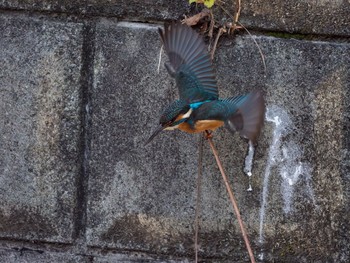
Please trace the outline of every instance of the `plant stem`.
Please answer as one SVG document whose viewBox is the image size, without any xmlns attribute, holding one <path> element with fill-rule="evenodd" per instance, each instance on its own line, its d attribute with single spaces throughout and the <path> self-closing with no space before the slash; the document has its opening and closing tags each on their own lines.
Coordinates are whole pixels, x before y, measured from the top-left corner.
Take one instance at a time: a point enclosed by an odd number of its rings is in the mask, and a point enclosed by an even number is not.
<svg viewBox="0 0 350 263">
<path fill-rule="evenodd" d="M 199 223 L 200 207 L 201 193 L 202 173 L 202 166 L 203 146 L 203 136 L 200 136 L 198 148 L 199 148 L 198 165 L 197 185 L 196 205 L 195 214 L 195 235 L 194 239 L 195 245 L 194 247 L 195 251 L 195 262 L 197 263 L 198 261 L 198 252 L 199 248 L 198 241 Z"/>
<path fill-rule="evenodd" d="M 255 259 L 250 244 L 243 222 L 241 218 L 240 212 L 232 190 L 231 189 L 228 179 L 225 173 L 218 155 L 218 153 L 213 143 L 212 139 L 212 135 L 208 132 L 206 130 L 206 136 L 208 140 L 210 146 L 216 160 L 218 166 L 221 173 L 228 193 L 235 213 L 241 229 L 242 234 L 250 259 L 252 263 L 255 263 Z"/>
</svg>

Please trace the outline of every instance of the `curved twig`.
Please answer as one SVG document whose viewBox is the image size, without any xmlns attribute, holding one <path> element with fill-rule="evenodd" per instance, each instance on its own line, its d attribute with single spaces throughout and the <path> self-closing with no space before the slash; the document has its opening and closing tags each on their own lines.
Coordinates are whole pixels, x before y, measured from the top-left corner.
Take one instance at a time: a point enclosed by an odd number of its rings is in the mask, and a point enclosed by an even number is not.
<svg viewBox="0 0 350 263">
<path fill-rule="evenodd" d="M 202 166 L 203 146 L 203 136 L 200 136 L 198 148 L 199 152 L 198 161 L 198 169 L 197 184 L 196 191 L 197 189 L 196 200 L 195 219 L 195 235 L 194 239 L 195 245 L 194 247 L 195 251 L 195 262 L 197 263 L 198 261 L 198 252 L 199 248 L 198 241 L 199 223 L 200 207 L 201 193 L 202 173 Z"/>
<path fill-rule="evenodd" d="M 226 188 L 227 191 L 229 195 L 230 199 L 232 205 L 238 221 L 241 229 L 242 234 L 250 259 L 252 263 L 255 263 L 255 259 L 250 244 L 247 234 L 247 233 L 242 220 L 241 217 L 237 203 L 232 190 L 231 189 L 228 179 L 225 173 L 218 155 L 218 153 L 213 143 L 212 139 L 212 135 L 207 131 L 205 133 L 212 151 L 216 160 L 218 166 L 224 181 Z"/>
</svg>

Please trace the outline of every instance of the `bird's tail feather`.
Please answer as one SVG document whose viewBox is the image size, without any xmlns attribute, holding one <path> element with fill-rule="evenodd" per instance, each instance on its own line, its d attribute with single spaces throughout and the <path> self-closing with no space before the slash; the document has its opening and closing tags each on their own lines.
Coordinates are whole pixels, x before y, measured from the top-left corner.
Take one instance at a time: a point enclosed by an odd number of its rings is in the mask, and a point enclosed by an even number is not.
<svg viewBox="0 0 350 263">
<path fill-rule="evenodd" d="M 233 132 L 238 131 L 242 137 L 246 138 L 250 140 L 255 144 L 263 125 L 265 112 L 265 104 L 264 99 L 260 91 L 254 91 L 254 92 L 247 94 L 244 99 L 240 99 L 237 102 L 237 99 L 233 98 L 232 102 L 236 102 L 238 109 L 235 113 L 226 120 L 225 126 L 229 131 Z"/>
</svg>

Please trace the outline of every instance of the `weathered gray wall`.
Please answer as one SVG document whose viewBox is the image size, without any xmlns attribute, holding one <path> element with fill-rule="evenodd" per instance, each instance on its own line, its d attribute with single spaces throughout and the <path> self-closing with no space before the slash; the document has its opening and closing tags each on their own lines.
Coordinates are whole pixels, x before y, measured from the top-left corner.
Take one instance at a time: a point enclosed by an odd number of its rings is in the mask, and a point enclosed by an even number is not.
<svg viewBox="0 0 350 263">
<path fill-rule="evenodd" d="M 146 147 L 142 145 L 157 124 L 159 111 L 176 96 L 176 88 L 163 66 L 157 74 L 158 55 L 161 45 L 156 28 L 166 20 L 176 19 L 191 11 L 186 1 L 61 1 L 0 1 L 0 199 L 0 262 L 185 262 L 193 260 L 194 220 L 198 150 L 198 137 L 176 131 L 162 134 Z M 233 37 L 222 37 L 214 61 L 218 76 L 219 92 L 222 97 L 240 94 L 257 88 L 263 90 L 267 103 L 266 122 L 254 158 L 252 182 L 253 191 L 247 191 L 248 178 L 243 171 L 247 142 L 221 128 L 213 137 L 234 189 L 256 258 L 266 262 L 349 262 L 350 255 L 350 40 L 350 2 L 346 0 L 328 1 L 250 1 L 242 1 L 241 22 L 252 31 L 252 36 L 242 33 Z M 204 262 L 247 262 L 248 258 L 239 229 L 213 156 L 205 143 L 204 152 L 200 231 L 200 256 Z M 266 73 L 259 53 L 252 39 L 259 43 L 266 60 Z"/>
</svg>

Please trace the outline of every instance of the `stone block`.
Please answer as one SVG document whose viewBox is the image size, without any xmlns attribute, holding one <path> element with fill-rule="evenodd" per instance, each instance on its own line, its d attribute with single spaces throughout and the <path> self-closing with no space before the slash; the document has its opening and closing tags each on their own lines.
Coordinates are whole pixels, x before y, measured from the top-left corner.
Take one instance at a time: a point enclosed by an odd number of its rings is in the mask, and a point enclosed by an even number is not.
<svg viewBox="0 0 350 263">
<path fill-rule="evenodd" d="M 282 262 L 296 261 L 300 262 L 329 261 L 346 262 L 349 258 L 349 238 L 345 233 L 349 232 L 350 226 L 346 218 L 349 210 L 350 187 L 349 172 L 349 101 L 350 59 L 347 55 L 350 51 L 350 45 L 331 42 L 295 40 L 261 36 L 253 36 L 261 48 L 266 64 L 266 72 L 258 49 L 250 36 L 244 36 L 233 39 L 224 39 L 219 46 L 215 61 L 218 71 L 218 81 L 224 96 L 257 88 L 265 90 L 267 105 L 265 128 L 255 155 L 253 175 L 253 197 L 238 195 L 243 214 L 248 217 L 246 221 L 256 245 L 262 251 L 256 250 L 258 255 L 268 261 L 275 259 Z M 219 147 L 225 152 L 238 147 L 228 141 Z M 228 159 L 223 163 L 231 163 Z M 242 158 L 238 163 L 244 163 Z"/>
<path fill-rule="evenodd" d="M 252 185 L 253 191 L 247 191 L 249 180 L 243 171 L 248 142 L 222 129 L 218 130 L 213 137 L 226 170 L 231 180 L 256 257 L 283 262 L 294 260 L 302 262 L 325 260 L 346 262 L 349 258 L 348 215 L 350 198 L 348 129 L 349 125 L 349 57 L 350 45 L 328 42 L 306 41 L 260 36 L 239 35 L 234 38 L 222 38 L 216 54 L 214 63 L 217 71 L 220 96 L 225 97 L 237 95 L 257 89 L 263 90 L 267 102 L 266 123 L 256 150 L 253 166 Z M 155 26 L 134 23 L 101 21 L 97 27 L 94 84 L 91 99 L 91 146 L 89 160 L 89 188 L 87 238 L 88 245 L 124 250 L 134 250 L 189 258 L 193 257 L 193 246 L 198 150 L 198 137 L 177 131 L 162 133 L 148 146 L 142 146 L 158 121 L 160 111 L 177 96 L 176 87 L 164 68 L 163 63 L 167 58 L 163 55 L 159 73 L 157 69 L 161 44 Z M 201 257 L 239 262 L 248 258 L 236 218 L 233 213 L 220 175 L 208 145 L 204 143 L 200 230 L 199 240 Z M 265 70 L 259 51 L 252 38 L 258 43 L 264 55 L 266 66 Z"/>
<path fill-rule="evenodd" d="M 279 0 L 268 1 L 260 0 L 246 0 L 241 2 L 241 9 L 240 22 L 248 28 L 266 31 L 272 31 L 302 34 L 310 34 L 340 36 L 350 36 L 350 5 L 348 1 L 338 0 L 287 1 Z M 83 15 L 88 15 L 120 18 L 124 20 L 135 21 L 176 20 L 183 19 L 185 15 L 192 15 L 198 12 L 202 7 L 202 5 L 196 6 L 195 4 L 189 5 L 188 0 L 174 1 L 161 0 L 155 1 L 121 0 L 56 1 L 52 0 L 35 0 L 13 1 L 0 0 L 0 8 L 7 9 L 52 12 L 58 12 Z M 216 21 L 223 22 L 230 19 L 220 6 L 216 5 L 213 8 L 214 16 Z M 235 1 L 231 2 L 230 1 L 220 5 L 233 16 L 235 9 Z"/>
<path fill-rule="evenodd" d="M 115 0 L 88 0 L 70 1 L 36 0 L 12 1 L 0 0 L 0 8 L 4 9 L 19 10 L 53 12 L 67 13 L 72 14 L 88 15 L 124 18 L 131 20 L 145 21 L 150 20 L 176 20 L 182 18 L 185 13 L 189 11 L 190 7 L 187 1 L 167 1 L 163 0 L 157 1 Z"/>
<path fill-rule="evenodd" d="M 175 89 L 170 83 L 164 67 L 157 73 L 158 58 L 160 44 L 156 27 L 130 23 L 113 23 L 105 21 L 98 24 L 96 31 L 95 71 L 91 105 L 91 149 L 89 165 L 89 194 L 87 239 L 89 244 L 95 246 L 101 245 L 129 249 L 139 249 L 156 252 L 169 251 L 169 243 L 176 246 L 182 242 L 181 235 L 188 234 L 193 214 L 193 204 L 196 168 L 196 138 L 180 133 L 164 133 L 153 143 L 146 147 L 143 145 L 152 130 L 158 125 L 158 111 L 177 95 Z M 189 239 L 186 247 L 192 243 Z"/>
<path fill-rule="evenodd" d="M 58 263 L 62 262 L 73 263 L 81 263 L 88 262 L 88 258 L 78 255 L 73 255 L 68 253 L 50 252 L 45 251 L 41 250 L 35 250 L 19 248 L 5 249 L 1 248 L 0 251 L 0 261 L 8 263 L 25 263 L 29 262 L 52 263 Z"/>
<path fill-rule="evenodd" d="M 41 240 L 63 242 L 70 242 L 72 237 L 74 212 L 76 200 L 76 187 L 75 183 L 80 172 L 80 139 L 81 127 L 80 106 L 81 102 L 80 87 L 81 52 L 82 44 L 82 25 L 78 23 L 65 23 L 48 19 L 43 20 L 39 18 L 17 15 L 10 16 L 2 14 L 0 18 L 0 44 L 1 48 L 0 55 L 1 70 L 0 75 L 1 82 L 0 95 L 0 194 L 1 203 L 0 212 L 0 237 Z"/>
<path fill-rule="evenodd" d="M 190 6 L 187 1 L 168 1 L 162 0 L 158 1 L 116 0 L 109 1 L 107 0 L 100 1 L 98 0 L 88 0 L 86 4 L 86 12 L 90 14 L 95 14 L 102 16 L 115 16 L 122 19 L 131 20 L 141 21 L 158 20 L 175 20 L 182 19 L 184 14 L 190 10 Z"/>
<path fill-rule="evenodd" d="M 245 1 L 241 1 L 242 6 L 240 22 L 247 27 L 251 28 L 255 28 L 259 30 L 269 30 L 281 32 L 308 34 L 350 36 L 350 31 L 349 25 L 350 23 L 350 5 L 349 1 L 336 0 L 330 1 L 331 0 L 292 1 L 274 0 L 270 1 L 258 0 L 249 0 Z"/>
</svg>

